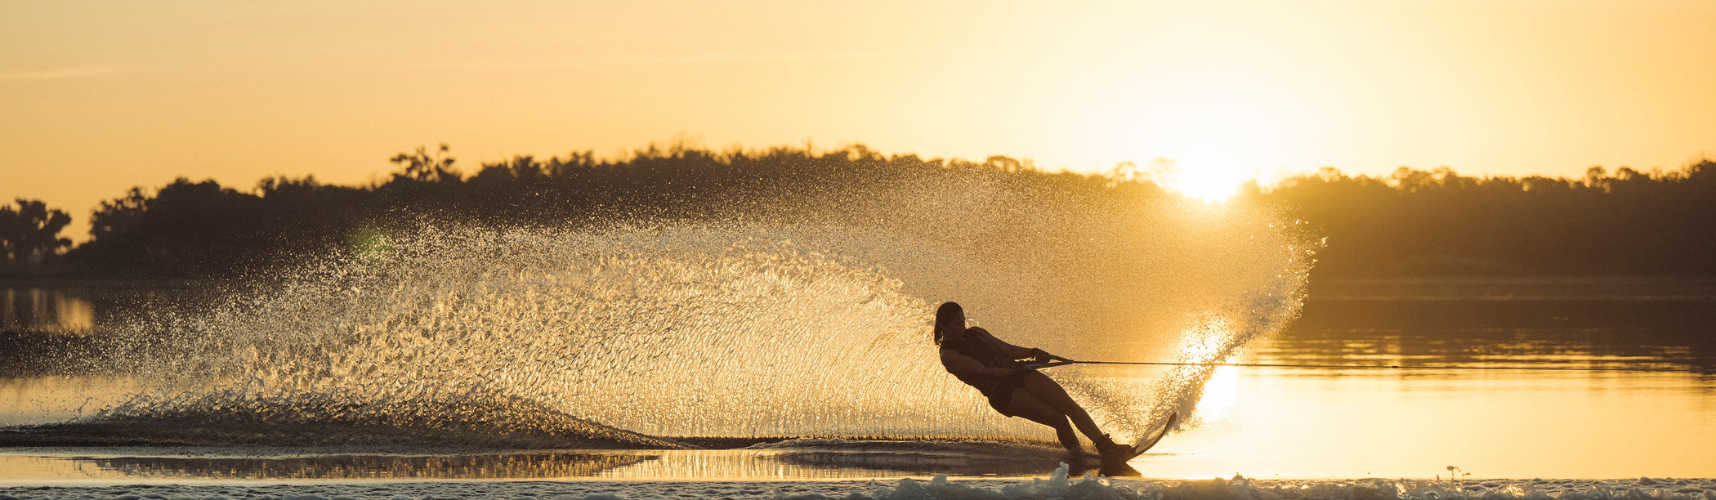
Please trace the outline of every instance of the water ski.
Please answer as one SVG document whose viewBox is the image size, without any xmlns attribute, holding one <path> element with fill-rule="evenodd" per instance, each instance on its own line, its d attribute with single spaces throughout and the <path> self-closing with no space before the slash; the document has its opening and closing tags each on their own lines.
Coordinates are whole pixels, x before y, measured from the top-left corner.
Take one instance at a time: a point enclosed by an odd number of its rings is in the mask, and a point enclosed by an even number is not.
<svg viewBox="0 0 1716 500">
<path fill-rule="evenodd" d="M 1178 413 L 1173 411 L 1162 427 L 1152 432 L 1147 434 L 1122 456 L 1103 457 L 1103 462 L 1124 463 L 1143 454 L 1156 445 L 1178 422 Z"/>
</svg>

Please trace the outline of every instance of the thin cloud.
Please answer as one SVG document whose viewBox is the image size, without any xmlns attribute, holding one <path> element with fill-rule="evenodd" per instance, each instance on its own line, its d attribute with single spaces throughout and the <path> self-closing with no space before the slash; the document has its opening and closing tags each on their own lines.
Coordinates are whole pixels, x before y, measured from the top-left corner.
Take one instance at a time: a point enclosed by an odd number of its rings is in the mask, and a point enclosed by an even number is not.
<svg viewBox="0 0 1716 500">
<path fill-rule="evenodd" d="M 0 72 L 0 81 L 10 82 L 23 81 L 42 81 L 76 79 L 109 76 L 126 72 L 131 70 L 130 66 L 114 65 L 87 65 L 32 71 Z"/>
<path fill-rule="evenodd" d="M 629 55 L 576 60 L 500 61 L 489 61 L 476 63 L 439 65 L 429 69 L 536 69 L 593 67 L 711 64 L 758 62 L 780 62 L 890 58 L 895 57 L 910 57 L 954 53 L 949 51 L 906 50 L 902 51 L 860 51 L 789 53 L 726 53 L 672 56 L 651 56 Z"/>
<path fill-rule="evenodd" d="M 800 53 L 774 54 L 713 54 L 671 57 L 631 57 L 610 61 L 611 64 L 633 64 L 642 65 L 665 64 L 684 64 L 736 62 L 858 59 L 894 57 L 920 54 L 922 51 L 856 51 L 851 52 Z"/>
</svg>

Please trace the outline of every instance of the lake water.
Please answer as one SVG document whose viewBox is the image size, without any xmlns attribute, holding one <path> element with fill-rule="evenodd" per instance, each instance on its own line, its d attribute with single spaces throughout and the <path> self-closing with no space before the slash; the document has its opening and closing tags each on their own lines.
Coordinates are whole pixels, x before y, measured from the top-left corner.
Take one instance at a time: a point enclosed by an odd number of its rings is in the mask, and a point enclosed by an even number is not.
<svg viewBox="0 0 1716 500">
<path fill-rule="evenodd" d="M 1696 280 L 1425 280 L 1317 282 L 1302 316 L 1286 334 L 1251 345 L 1237 362 L 1482 368 L 1486 369 L 1341 370 L 1294 368 L 1220 368 L 1207 387 L 1195 423 L 1131 464 L 1147 477 L 1360 478 L 1445 478 L 1456 471 L 1477 478 L 1536 478 L 1716 477 L 1716 285 Z M 1054 461 L 984 461 L 942 452 L 870 453 L 857 446 L 848 454 L 769 450 L 546 452 L 436 456 L 279 456 L 255 450 L 98 449 L 14 449 L 0 452 L 0 481 L 165 479 L 352 478 L 553 478 L 756 479 L 891 477 L 942 471 L 958 475 L 1045 475 Z M 15 376 L 0 380 L 0 426 L 54 422 L 123 395 L 130 381 L 116 376 Z M 101 320 L 109 298 L 74 289 L 3 289 L 5 326 L 76 334 Z M 1540 367 L 1657 368 L 1692 372 L 1520 371 L 1487 368 Z M 1105 377 L 1151 377 L 1152 368 L 1105 368 Z"/>
<path fill-rule="evenodd" d="M 26 288 L 0 288 L 0 330 L 32 330 L 68 333 L 87 331 L 94 327 L 94 305 L 85 290 L 54 288 L 30 287 Z"/>
</svg>

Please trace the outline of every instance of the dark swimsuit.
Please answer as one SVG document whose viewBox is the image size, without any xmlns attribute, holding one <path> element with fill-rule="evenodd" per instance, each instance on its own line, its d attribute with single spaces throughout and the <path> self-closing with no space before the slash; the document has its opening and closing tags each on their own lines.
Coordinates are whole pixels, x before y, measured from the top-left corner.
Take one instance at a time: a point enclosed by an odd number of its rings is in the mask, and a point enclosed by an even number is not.
<svg viewBox="0 0 1716 500">
<path fill-rule="evenodd" d="M 1010 403 L 1014 391 L 1022 387 L 1026 371 L 1021 371 L 1001 377 L 954 375 L 961 381 L 979 390 L 988 400 L 992 408 L 1006 416 L 1013 417 L 1006 409 Z M 978 361 L 988 368 L 1017 368 L 1018 364 L 1015 360 L 1002 354 L 999 350 L 977 334 L 968 334 L 961 340 L 946 339 L 941 346 L 942 349 L 949 349 Z"/>
</svg>

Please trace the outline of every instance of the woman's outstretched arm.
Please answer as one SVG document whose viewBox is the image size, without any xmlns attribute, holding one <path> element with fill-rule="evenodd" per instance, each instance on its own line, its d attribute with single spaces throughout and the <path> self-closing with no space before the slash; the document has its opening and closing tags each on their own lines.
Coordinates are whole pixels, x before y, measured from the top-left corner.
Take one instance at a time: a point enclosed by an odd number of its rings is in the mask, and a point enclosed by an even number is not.
<svg viewBox="0 0 1716 500">
<path fill-rule="evenodd" d="M 1030 358 L 1042 358 L 1043 361 L 1058 358 L 1040 349 L 1022 347 L 1008 343 L 994 336 L 982 328 L 972 326 L 969 330 L 977 334 L 1000 350 L 1003 354 L 1015 359 Z"/>
<path fill-rule="evenodd" d="M 972 376 L 1003 377 L 1015 373 L 1016 369 L 987 367 L 977 360 L 949 349 L 942 349 L 940 353 L 941 361 L 948 372 L 958 376 Z"/>
</svg>

